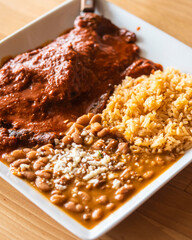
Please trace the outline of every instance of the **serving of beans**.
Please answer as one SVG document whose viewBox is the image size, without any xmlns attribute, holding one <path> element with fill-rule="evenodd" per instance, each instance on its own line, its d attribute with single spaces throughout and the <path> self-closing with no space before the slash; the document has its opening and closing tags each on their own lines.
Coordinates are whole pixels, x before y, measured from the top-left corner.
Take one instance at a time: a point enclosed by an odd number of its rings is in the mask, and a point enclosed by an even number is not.
<svg viewBox="0 0 192 240">
<path fill-rule="evenodd" d="M 126 201 L 164 171 L 176 160 L 176 156 L 172 153 L 157 154 L 139 153 L 133 153 L 128 142 L 125 141 L 121 136 L 110 129 L 103 127 L 101 115 L 89 113 L 80 117 L 74 122 L 68 124 L 68 128 L 63 139 L 56 139 L 55 144 L 49 144 L 42 146 L 37 146 L 30 148 L 21 148 L 2 155 L 2 161 L 8 164 L 13 174 L 27 180 L 36 188 L 49 198 L 52 203 L 57 205 L 79 222 L 88 228 L 92 228 Z M 65 162 L 66 167 L 60 168 Z M 59 161 L 61 164 L 58 168 Z"/>
</svg>

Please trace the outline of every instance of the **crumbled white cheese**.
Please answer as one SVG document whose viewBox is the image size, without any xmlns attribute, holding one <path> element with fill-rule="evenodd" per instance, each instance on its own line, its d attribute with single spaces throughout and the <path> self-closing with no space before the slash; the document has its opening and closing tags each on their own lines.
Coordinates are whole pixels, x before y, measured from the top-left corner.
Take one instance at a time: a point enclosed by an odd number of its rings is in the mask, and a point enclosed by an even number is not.
<svg viewBox="0 0 192 240">
<path fill-rule="evenodd" d="M 30 168 L 31 167 L 27 164 L 21 164 L 20 166 L 20 170 L 22 171 L 26 171 L 25 170 Z"/>
<path fill-rule="evenodd" d="M 92 171 L 83 177 L 84 180 L 88 180 L 95 177 L 96 176 L 101 173 L 106 171 L 108 169 L 105 167 L 100 167 Z"/>
<path fill-rule="evenodd" d="M 119 188 L 121 183 L 118 179 L 114 179 L 113 182 L 112 188 L 117 189 Z"/>
<path fill-rule="evenodd" d="M 117 176 L 117 174 L 113 173 L 109 173 L 108 175 L 108 179 L 111 180 L 116 178 Z"/>
<path fill-rule="evenodd" d="M 67 187 L 68 186 L 57 184 L 56 182 L 55 187 L 55 188 L 61 191 L 65 190 Z"/>
</svg>

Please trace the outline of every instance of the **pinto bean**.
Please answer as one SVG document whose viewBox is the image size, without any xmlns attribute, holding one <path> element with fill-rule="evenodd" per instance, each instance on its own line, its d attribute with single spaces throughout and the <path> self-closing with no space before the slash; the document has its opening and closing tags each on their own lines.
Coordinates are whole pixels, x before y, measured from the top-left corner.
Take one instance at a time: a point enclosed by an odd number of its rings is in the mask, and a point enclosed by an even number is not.
<svg viewBox="0 0 192 240">
<path fill-rule="evenodd" d="M 111 139 L 106 148 L 106 150 L 109 150 L 107 151 L 112 150 L 113 150 L 117 147 L 118 141 L 114 139 Z"/>
<path fill-rule="evenodd" d="M 22 174 L 21 175 L 25 178 L 30 181 L 34 181 L 36 177 L 35 173 L 32 171 L 24 171 L 20 173 Z"/>
<path fill-rule="evenodd" d="M 10 164 L 12 165 L 9 166 L 16 168 L 17 168 L 22 164 L 29 164 L 31 161 L 27 159 L 19 159 L 17 160 Z"/>
<path fill-rule="evenodd" d="M 96 122 L 101 123 L 102 118 L 100 114 L 97 114 L 95 115 L 91 118 L 90 123 L 91 124 Z"/>
<path fill-rule="evenodd" d="M 161 166 L 165 164 L 165 162 L 162 157 L 158 156 L 155 157 L 155 162 L 159 165 Z"/>
<path fill-rule="evenodd" d="M 76 187 L 81 188 L 81 187 L 85 187 L 87 185 L 86 182 L 82 182 L 80 181 L 76 183 Z"/>
<path fill-rule="evenodd" d="M 77 144 L 82 144 L 83 140 L 80 133 L 77 131 L 75 131 L 72 135 L 72 137 L 73 141 Z"/>
<path fill-rule="evenodd" d="M 94 115 L 93 113 L 89 113 L 87 114 L 89 118 L 89 120 L 91 120 Z"/>
<path fill-rule="evenodd" d="M 104 205 L 108 203 L 108 197 L 105 195 L 103 195 L 98 198 L 96 200 L 97 203 Z"/>
<path fill-rule="evenodd" d="M 26 153 L 27 153 L 32 150 L 29 148 L 25 148 L 22 150 Z"/>
<path fill-rule="evenodd" d="M 168 156 L 164 156 L 165 161 L 170 162 L 170 161 L 174 161 L 175 159 L 175 157 L 174 156 L 166 155 Z"/>
<path fill-rule="evenodd" d="M 39 159 L 35 161 L 33 165 L 33 168 L 36 172 L 36 170 L 40 170 L 40 168 L 45 166 L 48 162 L 48 158 L 44 157 L 40 157 Z"/>
<path fill-rule="evenodd" d="M 77 129 L 78 131 L 83 129 L 85 127 L 81 125 L 76 123 L 73 123 L 73 124 L 67 132 L 66 134 L 68 135 L 72 135 Z"/>
<path fill-rule="evenodd" d="M 26 157 L 26 153 L 22 150 L 18 150 L 20 149 L 16 150 L 15 150 L 11 152 L 11 155 L 16 159 L 24 159 Z"/>
<path fill-rule="evenodd" d="M 121 194 L 126 194 L 134 189 L 134 186 L 131 184 L 127 185 L 125 185 L 118 189 L 115 193 L 116 195 Z"/>
<path fill-rule="evenodd" d="M 38 188 L 42 191 L 47 192 L 51 190 L 51 187 L 43 178 L 37 177 L 35 183 L 37 187 Z"/>
<path fill-rule="evenodd" d="M 102 139 L 100 139 L 96 141 L 92 146 L 93 149 L 97 150 L 101 150 L 105 145 L 104 140 Z"/>
<path fill-rule="evenodd" d="M 111 211 L 112 210 L 115 208 L 115 204 L 113 203 L 109 203 L 106 205 L 106 209 Z"/>
<path fill-rule="evenodd" d="M 125 198 L 125 194 L 118 194 L 116 195 L 115 196 L 115 200 L 119 201 L 123 201 Z"/>
<path fill-rule="evenodd" d="M 57 205 L 61 205 L 65 202 L 67 198 L 66 195 L 63 195 L 55 194 L 51 196 L 50 199 L 51 202 Z"/>
<path fill-rule="evenodd" d="M 127 154 L 129 150 L 129 146 L 128 143 L 122 142 L 118 144 L 118 151 L 124 154 Z"/>
<path fill-rule="evenodd" d="M 84 208 L 82 204 L 77 204 L 76 207 L 76 211 L 79 212 L 79 213 L 84 211 Z"/>
<path fill-rule="evenodd" d="M 71 201 L 70 201 L 64 204 L 64 206 L 65 208 L 72 212 L 83 212 L 84 208 L 81 204 L 76 204 L 75 202 Z"/>
<path fill-rule="evenodd" d="M 54 153 L 53 146 L 52 144 L 48 144 L 46 145 L 45 145 L 39 148 L 38 150 L 39 152 L 43 152 L 43 155 L 47 156 Z"/>
<path fill-rule="evenodd" d="M 76 123 L 75 124 L 75 130 L 81 131 L 84 127 L 83 125 Z"/>
<path fill-rule="evenodd" d="M 78 194 L 81 198 L 83 201 L 88 202 L 91 198 L 89 194 L 85 192 L 81 191 L 79 191 Z"/>
<path fill-rule="evenodd" d="M 51 191 L 51 195 L 57 194 L 60 195 L 61 193 L 61 191 L 57 189 L 55 189 Z"/>
<path fill-rule="evenodd" d="M 76 204 L 74 202 L 68 201 L 70 202 L 65 203 L 65 205 L 64 205 L 66 209 L 67 209 L 72 212 L 76 212 Z"/>
<path fill-rule="evenodd" d="M 97 122 L 93 123 L 91 125 L 91 132 L 94 134 L 100 131 L 102 128 L 101 124 Z"/>
<path fill-rule="evenodd" d="M 15 161 L 16 160 L 15 157 L 14 157 L 9 154 L 6 153 L 2 155 L 3 160 L 4 160 L 9 163 L 11 163 Z"/>
<path fill-rule="evenodd" d="M 102 209 L 100 208 L 96 209 L 92 212 L 92 219 L 97 220 L 101 219 L 103 217 L 103 213 L 104 214 Z"/>
<path fill-rule="evenodd" d="M 86 221 L 91 219 L 91 214 L 90 213 L 87 213 L 83 214 L 83 220 L 87 220 Z"/>
<path fill-rule="evenodd" d="M 37 152 L 33 150 L 29 151 L 26 155 L 28 159 L 33 160 L 37 159 Z"/>
<path fill-rule="evenodd" d="M 51 177 L 51 173 L 45 170 L 37 170 L 35 173 L 35 175 L 41 177 L 41 178 L 50 179 Z"/>
<path fill-rule="evenodd" d="M 107 136 L 105 135 L 109 134 L 110 130 L 108 128 L 104 128 L 98 132 L 97 135 L 97 136 L 101 138 Z"/>
<path fill-rule="evenodd" d="M 149 179 L 153 177 L 154 173 L 154 172 L 155 171 L 152 170 L 148 171 L 143 174 L 143 178 L 145 179 Z"/>
<path fill-rule="evenodd" d="M 87 145 L 91 145 L 92 144 L 94 139 L 93 138 L 92 136 L 86 136 L 84 139 L 84 143 Z"/>
<path fill-rule="evenodd" d="M 63 137 L 62 142 L 66 145 L 70 144 L 72 141 L 72 137 L 69 135 L 65 135 L 67 136 Z"/>
<path fill-rule="evenodd" d="M 77 119 L 76 122 L 76 123 L 81 125 L 86 126 L 88 125 L 90 120 L 88 116 L 89 115 L 83 115 Z"/>
</svg>

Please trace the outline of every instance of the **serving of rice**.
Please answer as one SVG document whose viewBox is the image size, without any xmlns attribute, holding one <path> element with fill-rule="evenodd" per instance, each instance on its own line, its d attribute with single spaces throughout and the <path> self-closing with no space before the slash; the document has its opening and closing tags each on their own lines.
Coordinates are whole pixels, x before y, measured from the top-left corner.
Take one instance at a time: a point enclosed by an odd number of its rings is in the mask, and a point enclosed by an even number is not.
<svg viewBox="0 0 192 240">
<path fill-rule="evenodd" d="M 172 68 L 168 68 L 164 71 L 157 71 L 149 76 L 142 76 L 136 79 L 129 77 L 122 81 L 122 84 L 118 85 L 109 100 L 106 109 L 102 112 L 103 125 L 112 128 L 114 132 L 118 130 L 131 145 L 133 150 L 138 151 L 142 149 L 153 153 L 157 152 L 174 151 L 180 153 L 192 147 L 192 75 L 186 74 Z"/>
</svg>

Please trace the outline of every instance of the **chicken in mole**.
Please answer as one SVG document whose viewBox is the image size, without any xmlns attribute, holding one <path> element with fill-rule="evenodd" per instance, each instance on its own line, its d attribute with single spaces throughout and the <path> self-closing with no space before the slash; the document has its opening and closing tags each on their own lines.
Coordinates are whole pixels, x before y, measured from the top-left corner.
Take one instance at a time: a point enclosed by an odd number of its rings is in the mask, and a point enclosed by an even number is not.
<svg viewBox="0 0 192 240">
<path fill-rule="evenodd" d="M 74 120 L 79 116 L 85 113 L 90 112 L 97 113 L 102 111 L 105 106 L 106 102 L 113 90 L 114 85 L 120 83 L 125 76 L 137 77 L 143 74 L 149 75 L 152 70 L 162 69 L 161 65 L 152 62 L 139 56 L 139 47 L 135 44 L 136 38 L 135 34 L 125 29 L 119 28 L 103 17 L 92 13 L 87 13 L 77 17 L 74 23 L 74 28 L 46 46 L 21 54 L 10 60 L 0 69 L 0 145 L 1 151 L 21 145 L 25 145 L 44 144 L 51 141 L 57 136 L 62 135 L 66 127 L 66 120 Z"/>
</svg>

